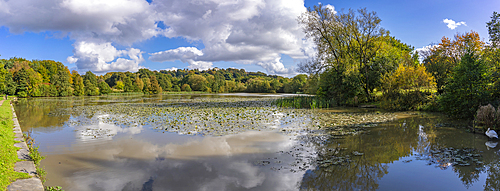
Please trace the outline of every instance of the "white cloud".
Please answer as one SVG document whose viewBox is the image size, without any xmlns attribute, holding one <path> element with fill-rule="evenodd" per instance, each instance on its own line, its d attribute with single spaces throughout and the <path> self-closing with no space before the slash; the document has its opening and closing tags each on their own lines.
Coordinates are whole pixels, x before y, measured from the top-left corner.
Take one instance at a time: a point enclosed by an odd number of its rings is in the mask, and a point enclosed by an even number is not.
<svg viewBox="0 0 500 191">
<path fill-rule="evenodd" d="M 427 45 L 429 46 L 425 46 L 420 48 L 418 48 L 414 50 L 418 53 L 419 57 L 419 61 L 422 63 L 425 58 L 431 54 L 431 52 L 430 51 L 435 47 L 439 45 Z"/>
<path fill-rule="evenodd" d="M 461 25 L 467 26 L 465 22 L 464 21 L 458 22 L 456 22 L 450 19 L 444 19 L 443 22 L 447 24 L 447 27 L 453 30 L 457 27 Z"/>
<path fill-rule="evenodd" d="M 164 69 L 164 70 L 169 71 L 176 71 L 179 69 L 175 67 L 171 67 L 171 68 Z"/>
<path fill-rule="evenodd" d="M 197 60 L 199 56 L 200 57 L 203 56 L 203 52 L 199 50 L 195 47 L 180 47 L 178 48 L 160 52 L 152 53 L 151 53 L 149 58 L 151 61 L 160 62 L 180 60 L 181 61 L 189 64 L 188 68 L 193 69 L 197 69 L 204 70 L 212 68 L 212 62 L 201 61 Z"/>
<path fill-rule="evenodd" d="M 296 19 L 302 13 L 306 11 L 303 0 L 253 0 L 231 1 L 195 0 L 185 1 L 167 1 L 159 0 L 152 3 L 159 9 L 164 10 L 162 19 L 169 28 L 164 35 L 170 37 L 182 37 L 196 41 L 201 41 L 205 48 L 201 50 L 203 54 L 197 56 L 194 63 L 189 63 L 191 68 L 195 68 L 201 62 L 229 61 L 244 64 L 255 64 L 263 67 L 269 74 L 294 74 L 293 69 L 285 69 L 283 63 L 276 61 L 284 54 L 296 59 L 302 59 L 313 53 L 313 43 L 305 40 L 303 32 Z M 151 61 L 167 61 L 154 58 Z"/>
<path fill-rule="evenodd" d="M 78 69 L 97 69 L 101 72 L 123 69 L 136 69 L 140 55 L 136 53 L 128 54 L 118 54 L 108 47 L 105 52 L 99 45 L 85 48 L 98 48 L 91 54 L 86 54 L 80 45 L 90 43 L 101 44 L 113 44 L 131 47 L 136 43 L 159 36 L 170 38 L 175 37 L 180 37 L 192 42 L 201 42 L 204 47 L 195 58 L 186 58 L 177 55 L 178 60 L 188 63 L 190 68 L 211 68 L 213 62 L 226 61 L 247 64 L 256 64 L 264 67 L 270 73 L 274 75 L 291 69 L 282 69 L 283 64 L 275 60 L 283 55 L 287 55 L 294 59 L 303 59 L 314 54 L 314 43 L 304 39 L 304 34 L 296 19 L 302 13 L 306 11 L 303 0 L 241 0 L 235 1 L 213 0 L 155 0 L 149 3 L 144 0 L 109 0 L 105 1 L 93 0 L 20 0 L 12 1 L 0 0 L 0 26 L 7 26 L 12 33 L 20 34 L 27 31 L 32 32 L 51 32 L 59 37 L 69 36 L 74 41 L 75 54 L 67 59 L 71 63 L 77 63 Z M 187 57 L 193 57 L 193 52 L 178 52 L 185 53 Z M 160 21 L 166 26 L 164 29 L 157 26 Z M 157 61 L 163 61 L 160 58 L 151 57 Z M 113 57 L 113 62 L 104 60 L 109 60 Z M 167 55 L 173 56 L 173 52 Z M 141 51 L 134 49 L 137 53 Z"/>
<path fill-rule="evenodd" d="M 139 64 L 143 61 L 142 52 L 138 49 L 133 48 L 129 48 L 126 50 L 118 50 L 110 43 L 95 43 L 91 42 L 79 41 L 73 45 L 75 48 L 74 52 L 74 56 L 67 57 L 67 61 L 70 63 L 75 63 L 79 70 L 90 70 L 99 73 L 103 73 L 109 71 L 137 71 L 139 68 Z"/>
<path fill-rule="evenodd" d="M 338 13 L 336 12 L 334 6 L 329 4 L 325 5 L 325 7 L 331 10 L 333 14 L 334 14 Z"/>
</svg>

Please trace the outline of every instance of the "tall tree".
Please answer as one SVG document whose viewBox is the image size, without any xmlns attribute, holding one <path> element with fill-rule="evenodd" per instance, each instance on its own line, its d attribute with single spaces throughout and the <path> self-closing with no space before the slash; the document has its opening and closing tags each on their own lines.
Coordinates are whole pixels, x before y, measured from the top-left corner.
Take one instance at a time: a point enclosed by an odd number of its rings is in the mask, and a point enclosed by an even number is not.
<svg viewBox="0 0 500 191">
<path fill-rule="evenodd" d="M 371 64 L 386 37 L 388 37 L 389 32 L 384 29 L 380 26 L 381 19 L 377 16 L 375 12 L 369 12 L 365 9 L 358 9 L 356 14 L 351 8 L 347 13 L 342 12 L 338 13 L 328 7 L 320 5 L 314 7 L 314 9 L 309 8 L 308 11 L 299 17 L 299 21 L 303 26 L 307 38 L 313 39 L 317 47 L 318 53 L 315 61 L 305 63 L 300 66 L 302 71 L 309 70 L 316 73 L 328 69 L 339 74 L 337 80 L 343 80 L 343 74 L 338 72 L 357 72 L 359 78 L 360 84 L 364 90 L 364 93 L 368 98 L 374 87 L 369 87 L 370 76 L 369 74 L 372 69 Z"/>
<path fill-rule="evenodd" d="M 73 83 L 74 95 L 76 96 L 80 96 L 85 94 L 83 79 L 78 73 L 75 73 L 73 76 Z"/>
<path fill-rule="evenodd" d="M 487 26 L 490 39 L 490 43 L 491 42 L 493 47 L 497 48 L 500 44 L 500 14 L 495 11 L 492 15 L 491 17 L 491 21 L 487 22 Z"/>
<path fill-rule="evenodd" d="M 489 95 L 488 86 L 491 82 L 487 71 L 488 69 L 484 61 L 480 59 L 478 55 L 473 52 L 469 52 L 463 56 L 459 64 L 450 75 L 449 82 L 444 88 L 444 92 L 440 100 L 443 110 L 453 116 L 461 118 L 472 118 L 480 105 L 483 105 L 489 101 Z"/>
<path fill-rule="evenodd" d="M 69 96 L 73 94 L 70 81 L 71 77 L 70 76 L 69 71 L 66 67 L 65 69 L 67 70 L 59 70 L 57 74 L 52 77 L 52 83 L 55 87 L 57 91 L 57 95 L 60 96 Z"/>
<path fill-rule="evenodd" d="M 446 80 L 453 70 L 454 67 L 460 63 L 462 57 L 467 53 L 474 52 L 474 53 L 478 52 L 482 50 L 484 46 L 484 42 L 482 42 L 477 32 L 472 31 L 462 34 L 458 34 L 454 36 L 454 41 L 446 37 L 442 38 L 440 43 L 430 49 L 429 56 L 426 57 L 423 62 L 427 70 L 435 77 L 438 91 L 442 92 L 444 85 L 445 87 Z"/>
</svg>

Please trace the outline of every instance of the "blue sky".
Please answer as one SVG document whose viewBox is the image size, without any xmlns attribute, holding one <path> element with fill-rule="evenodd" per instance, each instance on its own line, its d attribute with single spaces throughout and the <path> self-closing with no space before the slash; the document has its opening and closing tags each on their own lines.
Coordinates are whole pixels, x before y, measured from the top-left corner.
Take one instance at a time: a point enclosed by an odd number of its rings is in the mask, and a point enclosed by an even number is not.
<svg viewBox="0 0 500 191">
<path fill-rule="evenodd" d="M 295 75 L 298 62 L 314 55 L 314 44 L 310 41 L 304 40 L 304 35 L 296 20 L 297 16 L 308 8 L 319 4 L 332 5 L 336 11 L 366 7 L 370 11 L 375 11 L 382 20 L 381 26 L 390 31 L 391 35 L 417 48 L 421 48 L 433 43 L 438 43 L 443 36 L 452 37 L 456 34 L 475 30 L 486 42 L 488 38 L 486 23 L 494 11 L 500 12 L 500 0 L 475 1 L 439 0 L 430 1 L 361 0 L 357 1 L 335 0 L 328 1 L 296 0 L 112 0 L 105 1 L 93 0 L 18 0 L 14 1 L 0 0 L 0 58 L 7 59 L 14 56 L 30 59 L 48 59 L 62 62 L 72 70 L 84 71 L 91 70 L 97 73 L 103 73 L 111 71 L 135 71 L 140 68 L 148 68 L 154 70 L 182 68 L 194 68 L 205 69 L 214 67 L 225 68 L 243 68 L 249 71 L 260 71 L 270 74 L 289 76 Z M 449 27 L 448 23 L 452 22 L 461 24 L 455 27 Z"/>
</svg>

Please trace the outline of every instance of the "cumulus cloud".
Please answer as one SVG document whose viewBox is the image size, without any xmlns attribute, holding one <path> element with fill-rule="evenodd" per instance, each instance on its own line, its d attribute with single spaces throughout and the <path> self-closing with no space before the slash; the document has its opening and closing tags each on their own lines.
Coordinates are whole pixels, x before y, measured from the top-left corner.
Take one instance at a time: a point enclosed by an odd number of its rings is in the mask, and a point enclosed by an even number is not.
<svg viewBox="0 0 500 191">
<path fill-rule="evenodd" d="M 467 26 L 465 22 L 464 21 L 458 22 L 456 22 L 450 19 L 444 19 L 443 22 L 447 24 L 447 27 L 453 30 L 457 27 L 461 25 Z"/>
<path fill-rule="evenodd" d="M 110 71 L 137 71 L 139 68 L 139 64 L 144 60 L 142 56 L 142 52 L 138 49 L 133 48 L 129 48 L 126 50 L 118 50 L 110 43 L 95 43 L 91 42 L 79 41 L 73 45 L 75 48 L 74 55 L 67 58 L 68 63 L 75 63 L 79 70 L 90 70 L 99 73 Z"/>
<path fill-rule="evenodd" d="M 283 55 L 287 55 L 294 59 L 304 59 L 314 54 L 314 43 L 305 39 L 301 28 L 295 19 L 306 10 L 303 0 L 247 0 L 229 1 L 207 0 L 155 0 L 150 3 L 144 0 L 110 0 L 106 1 L 92 0 L 22 0 L 12 1 L 0 0 L 0 25 L 8 27 L 10 32 L 18 34 L 28 31 L 33 32 L 51 32 L 55 35 L 64 37 L 68 36 L 75 41 L 74 46 L 74 55 L 67 58 L 68 62 L 77 64 L 78 69 L 96 69 L 102 72 L 115 70 L 119 71 L 138 68 L 137 63 L 142 60 L 141 51 L 137 49 L 115 50 L 114 45 L 133 47 L 134 43 L 160 36 L 169 38 L 178 37 L 183 38 L 191 42 L 201 42 L 204 48 L 196 51 L 181 51 L 190 49 L 186 47 L 152 53 L 152 61 L 161 62 L 179 60 L 189 64 L 189 68 L 209 69 L 213 62 L 226 61 L 244 64 L 255 64 L 261 66 L 272 74 L 283 74 L 294 70 L 284 69 L 282 63 L 276 61 Z M 126 55 L 122 51 L 136 51 Z M 98 48 L 91 51 L 84 48 Z"/>
<path fill-rule="evenodd" d="M 195 47 L 180 47 L 178 48 L 160 52 L 152 53 L 149 58 L 152 61 L 160 62 L 180 60 L 181 61 L 189 64 L 189 68 L 192 69 L 198 68 L 199 69 L 204 70 L 212 68 L 212 62 L 198 61 L 197 62 L 198 57 L 203 56 L 203 52 L 199 50 Z"/>
<path fill-rule="evenodd" d="M 256 1 L 250 0 L 230 1 L 193 0 L 189 1 L 152 1 L 158 9 L 165 10 L 162 19 L 169 28 L 163 35 L 170 37 L 182 37 L 196 41 L 201 41 L 205 47 L 193 62 L 182 61 L 189 63 L 192 68 L 203 62 L 229 61 L 244 64 L 255 64 L 263 67 L 270 74 L 293 74 L 293 69 L 285 69 L 283 63 L 276 61 L 280 59 L 283 53 L 295 59 L 302 59 L 313 53 L 313 43 L 305 40 L 303 32 L 296 20 L 297 16 L 306 11 L 303 1 L 299 0 L 288 1 L 284 0 L 266 0 Z M 170 61 L 159 59 L 154 55 L 153 62 Z"/>
</svg>

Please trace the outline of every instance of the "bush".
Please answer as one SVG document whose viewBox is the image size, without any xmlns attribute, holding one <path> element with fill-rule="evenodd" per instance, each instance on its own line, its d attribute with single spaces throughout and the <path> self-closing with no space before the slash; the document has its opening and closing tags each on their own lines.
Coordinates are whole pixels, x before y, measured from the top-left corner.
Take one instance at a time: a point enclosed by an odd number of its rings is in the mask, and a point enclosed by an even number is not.
<svg viewBox="0 0 500 191">
<path fill-rule="evenodd" d="M 425 106 L 430 107 L 433 96 L 429 91 L 423 91 L 416 90 L 414 91 L 402 91 L 404 92 L 396 91 L 392 91 L 388 92 L 383 95 L 383 99 L 380 104 L 381 108 L 389 110 L 405 111 L 406 110 L 422 110 Z"/>
<path fill-rule="evenodd" d="M 479 107 L 479 108 L 477 111 L 476 117 L 476 121 L 481 125 L 484 125 L 488 127 L 492 127 L 496 124 L 495 120 L 497 112 L 496 112 L 494 107 L 490 104 L 487 104 L 489 105 Z"/>
</svg>

